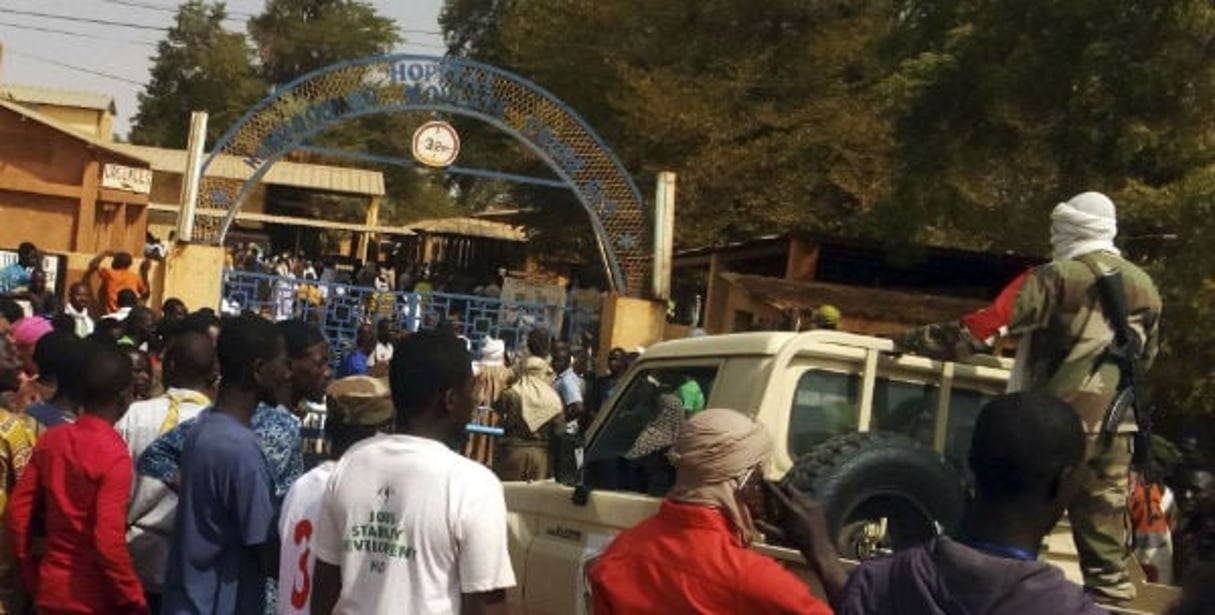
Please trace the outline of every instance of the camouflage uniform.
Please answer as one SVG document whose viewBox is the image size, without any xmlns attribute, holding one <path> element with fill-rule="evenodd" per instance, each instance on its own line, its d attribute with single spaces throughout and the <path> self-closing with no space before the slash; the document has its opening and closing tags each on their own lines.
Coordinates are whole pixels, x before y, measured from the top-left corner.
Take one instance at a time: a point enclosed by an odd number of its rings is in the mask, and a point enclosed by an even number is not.
<svg viewBox="0 0 1215 615">
<path fill-rule="evenodd" d="M 1120 383 L 1120 370 L 1104 354 L 1114 335 L 1103 315 L 1095 289 L 1095 271 L 1119 270 L 1123 276 L 1129 322 L 1143 344 L 1142 367 L 1148 368 L 1158 348 L 1159 295 L 1149 276 L 1131 263 L 1109 252 L 1093 252 L 1075 259 L 1048 262 L 1018 279 L 1005 291 L 1011 299 L 1000 318 L 1004 322 L 998 334 L 1026 336 L 1019 355 L 1010 389 L 1045 390 L 1072 404 L 1089 434 L 1082 493 L 1070 504 L 1068 512 L 1087 589 L 1117 599 L 1133 599 L 1135 592 L 1124 567 L 1128 553 L 1127 498 L 1132 433 L 1137 430 L 1133 416 L 1127 415 L 1114 434 L 1100 434 L 1101 424 Z M 899 342 L 906 351 L 954 360 L 987 348 L 986 331 L 974 332 L 964 318 L 962 323 L 932 325 L 908 332 Z M 1001 309 L 994 305 L 988 312 Z"/>
</svg>

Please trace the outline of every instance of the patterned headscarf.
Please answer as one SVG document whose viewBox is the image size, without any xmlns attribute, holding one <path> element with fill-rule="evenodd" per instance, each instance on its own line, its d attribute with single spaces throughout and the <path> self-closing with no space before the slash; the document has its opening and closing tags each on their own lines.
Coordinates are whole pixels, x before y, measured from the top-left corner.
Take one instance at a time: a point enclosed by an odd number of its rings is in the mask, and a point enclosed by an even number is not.
<svg viewBox="0 0 1215 615">
<path fill-rule="evenodd" d="M 675 486 L 667 496 L 675 501 L 703 504 L 721 509 L 732 522 L 743 544 L 750 544 L 757 533 L 748 510 L 738 499 L 737 495 L 748 472 L 766 461 L 771 454 L 772 442 L 762 425 L 738 411 L 723 409 L 705 409 L 684 422 L 669 456 L 677 471 Z"/>
</svg>

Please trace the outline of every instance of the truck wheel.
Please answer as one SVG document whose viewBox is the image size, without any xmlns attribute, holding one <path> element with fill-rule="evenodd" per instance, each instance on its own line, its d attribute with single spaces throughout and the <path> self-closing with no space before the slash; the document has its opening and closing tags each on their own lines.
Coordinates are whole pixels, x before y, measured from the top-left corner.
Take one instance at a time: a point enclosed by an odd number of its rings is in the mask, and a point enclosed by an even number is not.
<svg viewBox="0 0 1215 615">
<path fill-rule="evenodd" d="M 782 481 L 815 498 L 823 507 L 829 529 L 841 556 L 854 559 L 865 559 L 917 545 L 936 535 L 938 527 L 947 531 L 954 530 L 962 515 L 965 498 L 962 480 L 940 455 L 909 438 L 898 434 L 874 432 L 847 434 L 830 439 L 800 458 Z"/>
</svg>

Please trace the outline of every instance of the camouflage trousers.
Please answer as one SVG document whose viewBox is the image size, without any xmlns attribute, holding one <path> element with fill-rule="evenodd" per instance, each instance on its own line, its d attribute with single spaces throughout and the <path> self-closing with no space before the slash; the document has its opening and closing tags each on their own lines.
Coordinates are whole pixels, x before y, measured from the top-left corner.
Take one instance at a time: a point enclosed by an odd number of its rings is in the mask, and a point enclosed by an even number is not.
<svg viewBox="0 0 1215 615">
<path fill-rule="evenodd" d="M 1087 437 L 1085 464 L 1082 471 L 1080 492 L 1068 508 L 1068 515 L 1078 553 L 1086 590 L 1100 596 L 1118 600 L 1129 600 L 1135 598 L 1136 590 L 1126 570 L 1126 560 L 1129 554 L 1129 521 L 1127 509 L 1129 467 L 1132 455 L 1132 434 L 1118 434 L 1110 437 L 1091 435 Z"/>
</svg>

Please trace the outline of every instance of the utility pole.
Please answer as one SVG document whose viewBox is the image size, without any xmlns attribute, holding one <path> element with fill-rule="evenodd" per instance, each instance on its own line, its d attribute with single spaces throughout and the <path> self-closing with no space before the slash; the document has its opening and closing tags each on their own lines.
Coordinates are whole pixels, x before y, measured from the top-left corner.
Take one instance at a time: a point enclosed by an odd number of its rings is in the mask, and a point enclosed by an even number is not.
<svg viewBox="0 0 1215 615">
<path fill-rule="evenodd" d="M 654 300 L 668 300 L 670 295 L 673 246 L 676 174 L 672 172 L 660 172 L 658 175 L 655 201 L 652 284 L 651 293 Z"/>
</svg>

